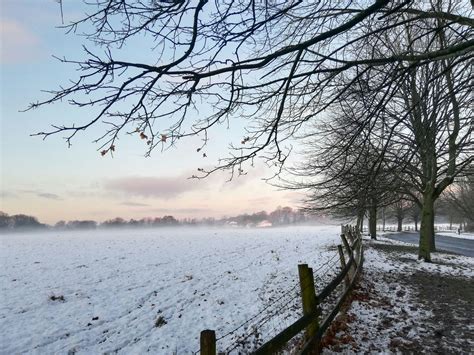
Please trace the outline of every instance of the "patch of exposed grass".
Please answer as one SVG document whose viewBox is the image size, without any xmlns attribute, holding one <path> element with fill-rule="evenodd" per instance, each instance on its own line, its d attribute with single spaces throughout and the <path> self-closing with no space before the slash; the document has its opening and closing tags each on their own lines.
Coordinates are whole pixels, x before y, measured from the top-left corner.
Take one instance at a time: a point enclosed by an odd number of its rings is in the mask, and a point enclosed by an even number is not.
<svg viewBox="0 0 474 355">
<path fill-rule="evenodd" d="M 163 316 L 159 316 L 156 320 L 155 323 L 155 327 L 162 327 L 163 325 L 167 324 L 167 323 L 164 317 Z"/>
<path fill-rule="evenodd" d="M 54 295 L 54 294 L 49 297 L 49 298 L 52 302 L 53 301 L 65 302 L 65 297 L 62 295 Z"/>
<path fill-rule="evenodd" d="M 416 255 L 418 255 L 418 248 L 417 246 L 405 245 L 383 244 L 375 244 L 375 243 L 370 246 L 374 248 L 375 249 L 380 250 L 387 253 L 410 253 Z"/>
</svg>

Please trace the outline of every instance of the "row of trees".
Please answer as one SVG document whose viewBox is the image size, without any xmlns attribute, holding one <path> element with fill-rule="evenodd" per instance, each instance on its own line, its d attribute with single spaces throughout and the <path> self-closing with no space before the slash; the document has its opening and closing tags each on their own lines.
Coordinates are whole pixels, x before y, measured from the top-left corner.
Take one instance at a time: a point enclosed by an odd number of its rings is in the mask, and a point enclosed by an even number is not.
<svg viewBox="0 0 474 355">
<path fill-rule="evenodd" d="M 400 221 L 407 207 L 420 211 L 420 234 L 419 257 L 430 262 L 430 252 L 435 250 L 434 228 L 435 202 L 444 195 L 460 211 L 469 204 L 464 195 L 472 184 L 473 168 L 473 107 L 472 102 L 473 80 L 472 53 L 459 56 L 446 56 L 435 61 L 424 62 L 402 61 L 386 66 L 376 67 L 363 63 L 352 70 L 347 70 L 339 79 L 331 109 L 327 111 L 328 117 L 316 125 L 305 137 L 307 163 L 289 171 L 298 179 L 286 183 L 286 187 L 311 190 L 311 195 L 306 202 L 309 210 L 328 209 L 341 216 L 356 216 L 359 226 L 367 210 L 369 218 L 369 228 L 372 238 L 376 237 L 377 210 L 392 206 Z M 393 30 L 370 35 L 360 51 L 374 53 L 378 57 L 383 55 L 394 56 L 401 51 L 414 56 L 435 51 L 449 51 L 449 43 L 460 41 L 459 36 L 472 38 L 473 28 L 454 23 L 448 19 L 421 17 L 404 12 L 400 19 L 406 23 L 397 27 L 398 19 L 386 20 L 394 25 Z M 463 3 L 454 1 L 433 1 L 428 6 L 430 11 L 454 13 Z M 360 30 L 369 36 L 373 29 L 368 27 Z M 465 219 L 473 217 L 464 211 Z"/>
<path fill-rule="evenodd" d="M 452 187 L 447 189 L 443 194 L 441 199 L 442 200 L 440 211 L 447 216 L 450 223 L 462 223 L 465 230 L 474 232 L 474 170 L 472 173 L 461 179 L 457 179 L 457 181 Z"/>
<path fill-rule="evenodd" d="M 266 226 L 280 226 L 310 222 L 315 221 L 315 217 L 304 212 L 290 207 L 280 207 L 269 213 L 262 211 L 250 214 L 247 213 L 235 216 L 219 218 L 186 218 L 179 220 L 172 216 L 168 215 L 161 217 L 148 217 L 140 219 L 134 219 L 126 220 L 120 217 L 106 220 L 102 223 L 92 220 L 77 220 L 67 221 L 61 220 L 54 225 L 54 228 L 60 230 L 74 230 L 104 228 L 131 227 L 156 227 L 179 226 L 197 225 L 212 226 L 224 226 L 228 225 L 243 226 L 256 226 L 262 222 L 268 222 Z M 6 213 L 0 212 L 0 230 L 50 228 L 51 226 L 40 223 L 36 217 L 24 215 L 18 215 L 10 216 Z"/>
<path fill-rule="evenodd" d="M 53 226 L 42 223 L 40 223 L 36 217 L 23 214 L 13 215 L 12 216 L 0 211 L 0 231 L 21 230 L 42 230 L 50 228 L 61 230 L 78 230 L 95 229 L 99 227 L 107 228 L 112 227 L 124 227 L 128 226 L 132 227 L 147 226 L 155 227 L 160 226 L 174 226 L 188 224 L 187 220 L 179 221 L 172 216 L 168 216 L 152 218 L 144 218 L 140 220 L 131 219 L 128 221 L 119 217 L 108 220 L 101 223 L 93 220 L 76 220 L 66 221 L 62 220 L 58 222 Z"/>
<path fill-rule="evenodd" d="M 100 223 L 91 220 L 61 221 L 55 224 L 54 228 L 65 229 L 93 229 L 99 227 L 109 228 L 124 227 L 150 227 L 203 225 L 204 226 L 224 226 L 228 225 L 243 226 L 256 226 L 260 223 L 266 221 L 272 226 L 278 226 L 303 223 L 312 220 L 312 217 L 300 210 L 295 210 L 290 207 L 278 207 L 277 209 L 269 213 L 262 211 L 250 214 L 245 213 L 240 215 L 220 218 L 209 217 L 200 219 L 196 218 L 185 218 L 178 220 L 173 216 L 169 215 L 161 217 L 148 217 L 140 219 L 133 219 L 127 220 L 120 217 L 113 218 Z"/>
<path fill-rule="evenodd" d="M 459 179 L 444 192 L 435 204 L 435 213 L 438 218 L 437 223 L 443 222 L 449 224 L 449 229 L 456 229 L 460 228 L 465 231 L 474 232 L 474 181 L 473 177 L 463 179 Z M 397 230 L 402 232 L 404 224 L 414 224 L 415 231 L 418 231 L 421 210 L 419 206 L 408 198 L 407 200 L 397 200 L 394 204 L 380 208 L 378 214 L 378 223 L 382 225 L 382 229 L 388 223 L 396 222 L 397 226 Z M 353 216 L 350 213 L 342 217 L 349 218 Z"/>
<path fill-rule="evenodd" d="M 1 211 L 0 212 L 0 230 L 15 229 L 43 229 L 47 227 L 47 225 L 40 223 L 36 217 L 31 216 L 23 214 L 9 215 Z"/>
<path fill-rule="evenodd" d="M 91 220 L 76 220 L 65 222 L 67 221 L 60 221 L 55 224 L 53 228 L 60 229 L 94 229 L 98 227 L 108 228 L 127 227 L 131 227 L 150 226 L 154 227 L 163 226 L 175 226 L 181 224 L 178 220 L 172 216 L 162 216 L 164 217 L 145 218 L 138 220 L 134 219 L 126 220 L 124 218 L 118 217 L 111 219 L 106 220 L 101 223 Z"/>
<path fill-rule="evenodd" d="M 217 221 L 218 224 L 225 224 L 234 223 L 240 226 L 254 226 L 266 221 L 272 226 L 282 226 L 286 225 L 307 223 L 315 221 L 316 218 L 300 209 L 294 209 L 287 206 L 283 207 L 279 206 L 278 208 L 271 212 L 262 211 L 251 214 L 243 214 L 233 217 L 227 217 Z"/>
</svg>

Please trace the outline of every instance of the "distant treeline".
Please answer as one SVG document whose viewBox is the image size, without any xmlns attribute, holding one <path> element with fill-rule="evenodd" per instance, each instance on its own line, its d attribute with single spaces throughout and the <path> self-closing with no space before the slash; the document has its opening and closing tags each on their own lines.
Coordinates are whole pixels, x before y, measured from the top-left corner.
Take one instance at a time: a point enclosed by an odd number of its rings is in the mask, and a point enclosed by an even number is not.
<svg viewBox="0 0 474 355">
<path fill-rule="evenodd" d="M 23 214 L 10 216 L 6 213 L 0 212 L 0 230 L 33 229 L 45 229 L 72 230 L 123 227 L 158 227 L 181 226 L 195 226 L 199 225 L 206 226 L 256 227 L 263 227 L 280 226 L 307 223 L 318 221 L 322 217 L 316 217 L 290 207 L 278 207 L 277 209 L 269 213 L 262 211 L 250 214 L 245 214 L 217 219 L 212 217 L 199 219 L 195 218 L 186 218 L 179 220 L 172 216 L 168 215 L 161 217 L 148 217 L 137 220 L 137 219 L 126 220 L 120 217 L 107 220 L 101 223 L 93 220 L 83 220 L 61 221 L 57 222 L 54 226 L 40 223 L 36 217 L 24 215 Z"/>
<path fill-rule="evenodd" d="M 5 213 L 0 211 L 0 230 L 21 229 L 45 229 L 49 227 L 48 225 L 39 222 L 37 218 L 32 216 L 21 214 L 13 215 L 11 216 Z"/>
</svg>

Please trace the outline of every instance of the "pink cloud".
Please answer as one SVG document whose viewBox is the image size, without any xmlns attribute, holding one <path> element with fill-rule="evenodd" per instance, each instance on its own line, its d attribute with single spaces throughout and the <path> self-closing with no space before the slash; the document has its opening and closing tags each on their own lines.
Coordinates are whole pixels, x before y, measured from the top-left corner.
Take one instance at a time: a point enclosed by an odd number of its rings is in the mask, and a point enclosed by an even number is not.
<svg viewBox="0 0 474 355">
<path fill-rule="evenodd" d="M 0 60 L 2 64 L 9 64 L 21 62 L 27 62 L 36 57 L 40 49 L 39 47 L 40 41 L 38 37 L 26 27 L 18 21 L 6 19 L 2 19 L 0 23 L 0 39 L 1 43 L 0 52 Z"/>
<path fill-rule="evenodd" d="M 126 201 L 119 204 L 121 205 L 131 207 L 149 207 L 150 205 L 148 204 L 136 202 L 130 201 Z"/>
<path fill-rule="evenodd" d="M 104 184 L 104 189 L 111 191 L 120 192 L 130 196 L 150 197 L 166 199 L 174 198 L 185 193 L 190 191 L 203 189 L 208 181 L 204 180 L 187 179 L 185 176 L 167 177 L 136 177 L 125 177 L 107 180 Z"/>
<path fill-rule="evenodd" d="M 190 214 L 200 216 L 204 216 L 206 212 L 212 211 L 209 209 L 204 207 L 200 208 L 198 207 L 194 208 L 190 207 L 188 208 L 158 208 L 150 209 L 150 211 L 165 214 L 179 214 L 177 215 Z"/>
</svg>

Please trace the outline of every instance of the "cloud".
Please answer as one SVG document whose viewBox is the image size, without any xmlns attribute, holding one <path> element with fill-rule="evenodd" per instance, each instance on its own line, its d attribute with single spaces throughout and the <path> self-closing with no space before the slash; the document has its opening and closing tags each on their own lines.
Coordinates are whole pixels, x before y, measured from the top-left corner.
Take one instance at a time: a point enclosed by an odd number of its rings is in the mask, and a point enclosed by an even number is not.
<svg viewBox="0 0 474 355">
<path fill-rule="evenodd" d="M 4 199 L 9 198 L 15 198 L 18 196 L 15 193 L 7 191 L 0 191 L 0 198 Z"/>
<path fill-rule="evenodd" d="M 17 191 L 20 193 L 27 194 L 37 194 L 38 192 L 37 190 L 29 189 L 22 189 Z"/>
<path fill-rule="evenodd" d="M 52 193 L 44 193 L 38 192 L 36 195 L 43 198 L 55 200 L 62 200 L 60 196 Z"/>
<path fill-rule="evenodd" d="M 53 193 L 38 191 L 39 190 L 24 189 L 22 190 L 18 190 L 18 192 L 26 194 L 30 194 L 38 196 L 36 197 L 44 198 L 52 200 L 62 200 L 62 198 L 58 195 Z"/>
<path fill-rule="evenodd" d="M 30 61 L 32 59 L 37 57 L 40 50 L 40 41 L 38 36 L 18 21 L 7 19 L 2 19 L 0 23 L 0 39 L 2 43 L 0 53 L 1 53 L 0 60 L 2 64 L 7 64 L 22 63 Z"/>
<path fill-rule="evenodd" d="M 172 209 L 164 208 L 154 208 L 156 209 L 151 209 L 150 212 L 153 212 L 167 214 L 195 214 L 212 211 L 210 209 L 206 208 L 170 208 Z"/>
<path fill-rule="evenodd" d="M 125 201 L 119 204 L 121 205 L 133 207 L 147 207 L 151 206 L 149 204 L 139 203 L 131 201 Z"/>
<path fill-rule="evenodd" d="M 203 189 L 207 184 L 207 180 L 201 180 L 187 179 L 188 175 L 181 175 L 174 177 L 141 177 L 137 176 L 133 177 L 125 177 L 107 180 L 103 185 L 106 190 L 118 192 L 131 196 L 150 197 L 166 199 L 169 199 L 177 197 L 187 192 Z"/>
</svg>

